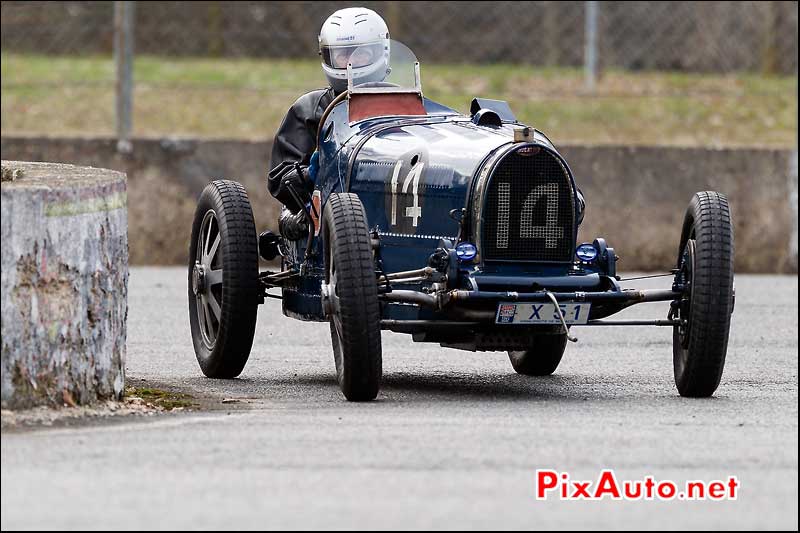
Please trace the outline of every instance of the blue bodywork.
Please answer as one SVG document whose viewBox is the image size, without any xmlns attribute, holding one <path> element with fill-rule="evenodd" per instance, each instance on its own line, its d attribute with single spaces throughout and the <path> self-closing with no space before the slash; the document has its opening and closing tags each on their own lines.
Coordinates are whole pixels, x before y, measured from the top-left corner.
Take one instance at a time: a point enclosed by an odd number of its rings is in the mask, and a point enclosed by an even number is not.
<svg viewBox="0 0 800 533">
<path fill-rule="evenodd" d="M 575 190 L 574 180 L 567 164 L 544 134 L 532 129 L 533 137 L 523 142 L 514 142 L 514 132 L 521 124 L 506 120 L 499 126 L 477 125 L 472 118 L 424 98 L 427 115 L 378 117 L 353 123 L 348 122 L 348 100 L 343 101 L 332 110 L 321 127 L 316 187 L 320 191 L 323 209 L 327 198 L 335 192 L 352 192 L 359 196 L 365 208 L 370 229 L 380 242 L 378 253 L 386 273 L 415 270 L 427 266 L 429 257 L 442 245 L 454 247 L 461 239 L 474 241 L 475 237 L 461 221 L 480 211 L 474 203 L 482 201 L 478 183 L 480 178 L 500 156 L 521 148 L 534 146 L 550 152 L 561 161 Z M 483 262 L 479 256 L 474 262 L 460 263 L 456 289 L 506 291 L 538 285 L 553 290 L 620 290 L 613 278 L 613 268 L 602 264 L 522 262 Z M 305 320 L 327 321 L 321 307 L 320 284 L 324 279 L 322 239 L 316 236 L 312 242 L 313 255 L 304 263 L 306 240 L 289 243 L 283 267 L 301 272 L 293 283 L 283 286 L 283 310 L 286 315 Z M 382 318 L 398 320 L 437 320 L 437 313 L 425 307 L 384 302 L 382 306 Z M 422 285 L 411 283 L 401 288 L 420 290 Z M 575 223 L 573 241 L 578 235 Z"/>
</svg>

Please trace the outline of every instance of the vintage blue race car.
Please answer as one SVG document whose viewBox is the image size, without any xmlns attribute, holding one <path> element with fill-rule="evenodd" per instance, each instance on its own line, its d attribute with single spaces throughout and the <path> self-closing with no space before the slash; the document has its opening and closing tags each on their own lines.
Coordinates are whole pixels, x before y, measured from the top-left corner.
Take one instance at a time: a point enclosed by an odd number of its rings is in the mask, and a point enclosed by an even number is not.
<svg viewBox="0 0 800 533">
<path fill-rule="evenodd" d="M 385 82 L 350 87 L 327 108 L 319 127 L 317 183 L 312 197 L 299 198 L 306 206 L 308 236 L 294 241 L 265 232 L 257 236 L 249 200 L 241 184 L 221 179 L 208 184 L 199 200 L 192 231 L 189 271 L 189 313 L 195 351 L 202 370 L 209 377 L 233 378 L 243 370 L 252 346 L 258 305 L 265 297 L 282 298 L 283 314 L 305 321 L 329 321 L 338 382 L 347 400 L 370 400 L 377 396 L 382 374 L 381 329 L 411 334 L 414 341 L 473 351 L 507 351 L 513 367 L 520 374 L 540 376 L 555 372 L 574 327 L 585 325 L 650 325 L 674 328 L 674 378 L 681 396 L 711 396 L 722 375 L 734 302 L 732 221 L 726 197 L 716 192 L 700 192 L 690 201 L 678 246 L 672 288 L 664 290 L 622 290 L 618 282 L 615 252 L 602 237 L 580 245 L 576 240 L 584 204 L 569 165 L 542 132 L 519 123 L 505 102 L 475 98 L 468 116 L 423 98 L 417 61 L 404 46 L 392 42 L 393 73 Z M 603 319 L 635 303 L 669 301 L 665 320 L 611 322 Z M 259 272 L 258 253 L 269 259 L 281 255 L 282 270 Z M 404 51 L 406 69 L 397 66 Z"/>
</svg>

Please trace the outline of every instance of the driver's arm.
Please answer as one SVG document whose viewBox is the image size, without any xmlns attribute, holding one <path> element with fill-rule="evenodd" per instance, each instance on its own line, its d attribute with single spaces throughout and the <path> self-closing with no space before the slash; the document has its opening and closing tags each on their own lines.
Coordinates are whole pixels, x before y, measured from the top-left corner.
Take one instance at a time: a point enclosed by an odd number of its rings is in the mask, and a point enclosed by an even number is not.
<svg viewBox="0 0 800 533">
<path fill-rule="evenodd" d="M 302 95 L 291 107 L 284 118 L 274 138 L 268 182 L 268 188 L 271 194 L 285 205 L 294 213 L 303 208 L 294 200 L 295 196 L 289 190 L 289 185 L 302 198 L 312 190 L 313 186 L 308 175 L 308 168 L 312 155 L 316 149 L 316 137 L 321 116 L 333 97 L 329 90 L 323 89 Z"/>
<path fill-rule="evenodd" d="M 270 167 L 272 169 L 284 162 L 297 162 L 304 166 L 308 166 L 311 156 L 316 148 L 316 138 L 320 119 L 327 106 L 333 99 L 333 91 L 329 89 L 321 89 L 302 95 L 290 108 L 279 127 L 273 142 Z"/>
</svg>

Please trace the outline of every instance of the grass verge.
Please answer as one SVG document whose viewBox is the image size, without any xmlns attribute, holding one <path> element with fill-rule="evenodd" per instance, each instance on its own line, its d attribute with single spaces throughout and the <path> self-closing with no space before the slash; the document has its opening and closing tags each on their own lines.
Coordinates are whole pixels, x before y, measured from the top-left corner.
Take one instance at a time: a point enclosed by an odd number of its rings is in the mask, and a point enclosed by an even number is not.
<svg viewBox="0 0 800 533">
<path fill-rule="evenodd" d="M 523 65 L 423 65 L 422 74 L 425 95 L 465 113 L 473 96 L 507 100 L 520 120 L 545 131 L 556 142 L 723 146 L 759 145 L 777 147 L 797 145 L 797 77 L 765 77 L 753 74 L 707 75 L 669 72 L 639 72 L 605 71 L 592 95 L 585 94 L 580 69 L 531 67 Z M 144 136 L 182 136 L 236 138 L 271 138 L 289 106 L 301 93 L 326 84 L 316 60 L 159 58 L 146 56 L 135 59 L 134 134 Z M 73 57 L 3 54 L 2 59 L 2 134 L 111 135 L 114 130 L 114 66 L 110 57 Z"/>
</svg>

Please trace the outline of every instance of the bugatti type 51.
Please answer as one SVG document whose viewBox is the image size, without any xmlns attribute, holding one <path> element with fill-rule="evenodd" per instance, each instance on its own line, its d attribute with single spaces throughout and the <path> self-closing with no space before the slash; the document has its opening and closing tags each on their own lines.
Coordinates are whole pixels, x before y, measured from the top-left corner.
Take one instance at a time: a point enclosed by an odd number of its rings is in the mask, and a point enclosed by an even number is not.
<svg viewBox="0 0 800 533">
<path fill-rule="evenodd" d="M 242 372 L 252 347 L 258 306 L 266 298 L 281 298 L 284 315 L 301 320 L 329 322 L 338 383 L 347 400 L 370 400 L 378 394 L 382 372 L 381 330 L 411 334 L 412 340 L 470 351 L 506 351 L 516 373 L 538 376 L 553 374 L 578 326 L 653 325 L 673 328 L 674 381 L 681 396 L 710 396 L 717 389 L 722 374 L 734 301 L 732 221 L 726 197 L 716 192 L 698 192 L 690 201 L 677 247 L 671 287 L 659 290 L 622 290 L 616 268 L 617 255 L 604 238 L 576 243 L 585 203 L 567 162 L 542 131 L 520 124 L 505 102 L 475 98 L 468 116 L 423 97 L 418 64 L 409 50 L 393 42 L 392 58 L 406 50 L 406 67 L 393 60 L 393 73 L 383 82 L 349 86 L 325 110 L 318 132 L 314 194 L 291 190 L 302 205 L 308 231 L 296 241 L 267 231 L 258 236 L 248 197 L 241 184 L 226 180 L 211 181 L 200 197 L 192 230 L 189 271 L 189 314 L 195 351 L 202 371 L 209 377 L 231 378 Z M 639 302 L 665 302 L 665 319 L 613 321 L 604 319 Z M 280 271 L 259 271 L 259 256 L 282 261 Z"/>
</svg>

